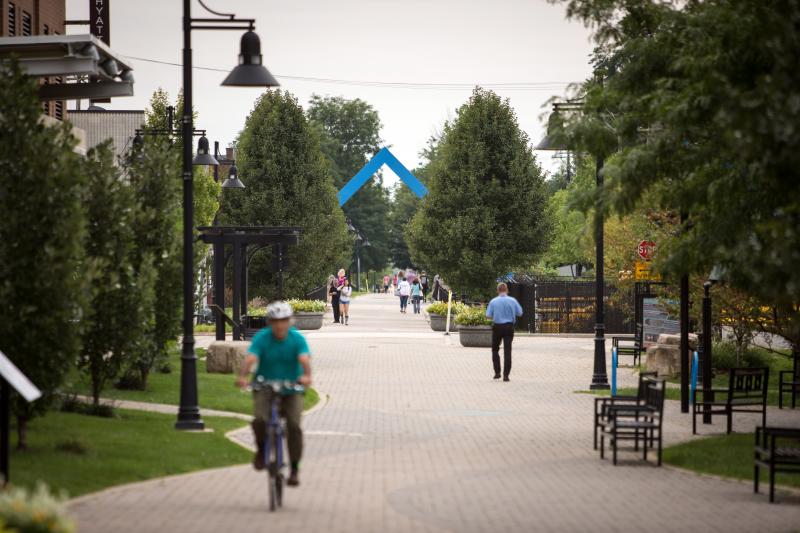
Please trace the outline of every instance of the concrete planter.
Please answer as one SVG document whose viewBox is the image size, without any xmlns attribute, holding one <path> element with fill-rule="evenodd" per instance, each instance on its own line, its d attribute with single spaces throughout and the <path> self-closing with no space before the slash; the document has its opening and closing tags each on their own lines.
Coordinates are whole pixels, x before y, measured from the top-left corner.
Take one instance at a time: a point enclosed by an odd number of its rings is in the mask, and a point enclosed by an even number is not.
<svg viewBox="0 0 800 533">
<path fill-rule="evenodd" d="M 430 326 L 433 331 L 442 332 L 446 331 L 446 315 L 442 315 L 434 313 L 428 313 L 430 320 Z M 450 327 L 450 331 L 458 331 L 458 326 L 454 322 L 456 316 L 451 315 Z"/>
<path fill-rule="evenodd" d="M 294 314 L 294 326 L 300 330 L 314 330 L 322 328 L 324 313 L 322 312 L 298 312 Z"/>
<path fill-rule="evenodd" d="M 491 347 L 492 335 L 492 327 L 487 325 L 475 326 L 465 326 L 459 326 L 459 339 L 462 346 L 469 347 Z"/>
</svg>

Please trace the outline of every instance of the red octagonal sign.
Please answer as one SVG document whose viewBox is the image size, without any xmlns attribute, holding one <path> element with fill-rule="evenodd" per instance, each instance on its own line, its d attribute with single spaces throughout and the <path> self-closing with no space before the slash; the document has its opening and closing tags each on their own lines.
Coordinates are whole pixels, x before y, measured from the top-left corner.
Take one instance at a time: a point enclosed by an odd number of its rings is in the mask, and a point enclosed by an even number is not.
<svg viewBox="0 0 800 533">
<path fill-rule="evenodd" d="M 656 245 L 654 241 L 642 240 L 639 244 L 637 248 L 638 255 L 645 260 L 651 260 L 654 255 Z"/>
</svg>

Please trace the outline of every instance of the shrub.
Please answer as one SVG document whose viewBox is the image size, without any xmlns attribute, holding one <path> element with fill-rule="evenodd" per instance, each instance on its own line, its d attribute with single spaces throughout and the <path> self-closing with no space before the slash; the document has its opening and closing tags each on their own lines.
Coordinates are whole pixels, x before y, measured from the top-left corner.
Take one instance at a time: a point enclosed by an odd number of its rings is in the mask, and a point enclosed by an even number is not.
<svg viewBox="0 0 800 533">
<path fill-rule="evenodd" d="M 461 326 L 470 326 L 491 325 L 493 321 L 485 316 L 486 308 L 482 306 L 480 307 L 466 307 L 456 316 L 455 323 Z"/>
<path fill-rule="evenodd" d="M 443 315 L 447 315 L 447 302 L 436 302 L 427 306 L 426 309 L 428 313 Z M 452 302 L 451 314 L 455 316 L 467 309 L 466 305 L 460 302 Z"/>
<path fill-rule="evenodd" d="M 56 496 L 50 493 L 49 489 L 43 484 L 39 484 L 33 492 L 16 486 L 0 494 L 0 520 L 4 522 L 6 527 L 20 533 L 72 533 L 76 531 L 74 523 L 65 516 L 63 506 L 64 496 Z"/>
<path fill-rule="evenodd" d="M 112 405 L 106 404 L 100 404 L 96 405 L 92 403 L 88 403 L 74 396 L 66 396 L 61 399 L 60 410 L 63 412 L 67 412 L 107 418 L 113 418 L 115 413 Z"/>
<path fill-rule="evenodd" d="M 287 301 L 295 313 L 302 312 L 316 312 L 314 313 L 324 312 L 326 307 L 326 302 L 319 300 L 309 300 L 291 299 Z"/>
<path fill-rule="evenodd" d="M 753 347 L 746 348 L 742 354 L 741 361 L 737 364 L 737 348 L 734 342 L 723 342 L 715 343 L 712 348 L 712 366 L 717 369 L 724 370 L 737 366 L 748 367 L 755 367 L 770 366 L 770 356 L 761 349 Z"/>
</svg>

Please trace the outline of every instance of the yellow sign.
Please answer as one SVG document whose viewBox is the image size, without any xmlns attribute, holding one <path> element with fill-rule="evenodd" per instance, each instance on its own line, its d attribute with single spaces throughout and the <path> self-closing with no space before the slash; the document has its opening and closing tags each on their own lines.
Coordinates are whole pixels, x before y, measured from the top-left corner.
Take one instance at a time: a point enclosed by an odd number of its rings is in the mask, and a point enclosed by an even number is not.
<svg viewBox="0 0 800 533">
<path fill-rule="evenodd" d="M 650 263 L 643 261 L 636 261 L 634 271 L 634 279 L 638 281 L 657 281 L 661 280 L 661 276 L 658 274 L 650 270 Z"/>
</svg>

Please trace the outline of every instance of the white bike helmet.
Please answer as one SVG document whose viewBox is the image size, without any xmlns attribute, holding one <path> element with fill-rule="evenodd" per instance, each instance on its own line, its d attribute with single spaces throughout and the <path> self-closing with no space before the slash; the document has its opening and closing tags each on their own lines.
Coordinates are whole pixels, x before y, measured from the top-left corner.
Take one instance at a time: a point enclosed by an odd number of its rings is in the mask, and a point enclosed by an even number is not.
<svg viewBox="0 0 800 533">
<path fill-rule="evenodd" d="M 274 301 L 267 306 L 267 318 L 270 320 L 279 320 L 291 318 L 293 314 L 293 311 L 290 305 L 284 301 Z"/>
</svg>

